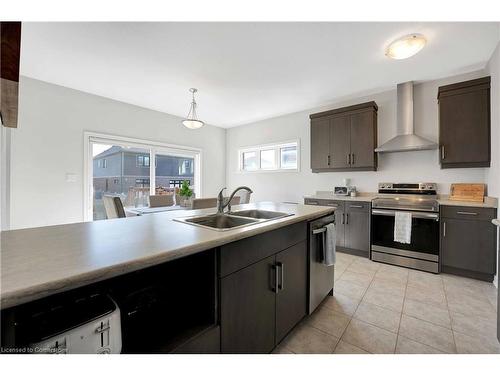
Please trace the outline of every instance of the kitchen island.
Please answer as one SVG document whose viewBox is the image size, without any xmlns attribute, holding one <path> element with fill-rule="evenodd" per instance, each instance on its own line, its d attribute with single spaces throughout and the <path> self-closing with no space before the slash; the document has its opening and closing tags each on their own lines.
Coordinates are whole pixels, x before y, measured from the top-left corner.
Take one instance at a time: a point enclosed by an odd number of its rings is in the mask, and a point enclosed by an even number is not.
<svg viewBox="0 0 500 375">
<path fill-rule="evenodd" d="M 258 272 L 261 261 L 268 262 L 287 248 L 294 249 L 291 258 L 302 253 L 304 265 L 307 260 L 307 222 L 332 213 L 333 208 L 268 202 L 237 206 L 232 210 L 256 209 L 288 213 L 290 216 L 225 231 L 202 228 L 172 220 L 181 217 L 213 213 L 216 209 L 166 212 L 146 216 L 2 232 L 1 269 L 1 300 L 3 312 L 11 311 L 53 300 L 64 294 L 72 295 L 82 290 L 116 295 L 115 300 L 130 301 L 130 295 L 143 289 L 150 294 L 159 290 L 168 294 L 167 303 L 153 299 L 165 312 L 165 319 L 179 319 L 180 332 L 173 332 L 173 325 L 167 325 L 161 335 L 173 334 L 161 344 L 155 340 L 154 345 L 137 346 L 138 331 L 128 338 L 124 330 L 124 348 L 126 352 L 170 352 L 176 350 L 181 342 L 209 329 L 209 335 L 217 338 L 221 318 L 228 309 L 224 310 L 224 295 L 220 293 L 219 283 L 224 290 L 224 278 L 234 277 L 232 282 L 228 279 L 226 289 L 231 291 L 230 283 L 235 281 L 239 272 L 250 273 L 250 280 Z M 230 343 L 223 352 L 268 352 L 275 346 L 274 332 L 262 332 L 262 339 L 267 341 L 263 347 L 260 342 L 239 343 L 237 348 Z M 229 328 L 235 332 L 239 329 L 234 322 L 229 322 Z M 270 319 L 270 315 L 260 316 L 263 321 Z M 217 347 L 211 340 L 211 352 Z M 226 337 L 226 342 L 231 343 L 234 338 Z M 195 346 L 194 352 L 205 350 Z M 242 277 L 238 282 L 245 282 L 248 278 Z M 268 283 L 267 276 L 260 283 Z M 268 339 L 273 336 L 271 347 Z M 249 283 L 250 290 L 256 289 Z M 267 294 L 267 302 L 272 301 Z"/>
</svg>

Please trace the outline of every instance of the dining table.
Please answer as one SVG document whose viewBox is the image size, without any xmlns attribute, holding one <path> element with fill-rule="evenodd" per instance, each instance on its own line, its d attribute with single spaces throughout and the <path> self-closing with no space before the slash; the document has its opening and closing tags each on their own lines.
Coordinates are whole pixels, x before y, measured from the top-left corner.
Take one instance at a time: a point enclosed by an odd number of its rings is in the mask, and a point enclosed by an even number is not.
<svg viewBox="0 0 500 375">
<path fill-rule="evenodd" d="M 154 213 L 170 211 L 184 210 L 188 210 L 190 208 L 177 205 L 172 205 L 172 206 L 150 207 L 147 206 L 143 207 L 124 207 L 125 213 L 126 211 L 127 216 L 140 216 Z"/>
</svg>

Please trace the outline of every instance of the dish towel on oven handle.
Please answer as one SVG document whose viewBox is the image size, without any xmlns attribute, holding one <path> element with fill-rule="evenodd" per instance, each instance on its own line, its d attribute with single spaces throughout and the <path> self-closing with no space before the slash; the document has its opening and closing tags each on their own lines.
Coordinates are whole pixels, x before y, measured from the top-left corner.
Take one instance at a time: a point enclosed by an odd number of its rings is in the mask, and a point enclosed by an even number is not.
<svg viewBox="0 0 500 375">
<path fill-rule="evenodd" d="M 411 242 L 412 218 L 411 213 L 405 212 L 401 212 L 395 211 L 394 235 L 394 241 L 399 243 L 410 244 Z"/>
<path fill-rule="evenodd" d="M 324 251 L 323 263 L 327 266 L 333 266 L 336 261 L 336 228 L 334 223 L 326 224 L 325 243 L 323 247 Z"/>
</svg>

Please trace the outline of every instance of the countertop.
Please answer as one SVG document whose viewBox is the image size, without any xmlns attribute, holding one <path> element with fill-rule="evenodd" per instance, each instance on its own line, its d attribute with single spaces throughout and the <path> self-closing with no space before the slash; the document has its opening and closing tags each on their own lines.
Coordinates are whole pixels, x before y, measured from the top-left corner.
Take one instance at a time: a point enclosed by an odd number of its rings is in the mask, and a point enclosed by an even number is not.
<svg viewBox="0 0 500 375">
<path fill-rule="evenodd" d="M 328 207 L 264 202 L 234 206 L 233 211 L 241 209 L 254 208 L 292 213 L 292 216 L 222 232 L 173 221 L 172 218 L 214 213 L 215 209 L 166 212 L 134 217 L 0 232 L 1 240 L 1 308 L 7 308 L 53 294 L 86 285 L 150 266 L 196 253 L 298 222 L 323 216 L 335 210 Z"/>
<path fill-rule="evenodd" d="M 355 197 L 334 195 L 333 192 L 327 191 L 319 191 L 315 193 L 317 194 L 303 196 L 304 198 L 315 199 L 333 200 L 350 201 L 358 201 L 371 202 L 375 198 L 382 195 L 377 193 L 371 192 L 361 192 Z M 449 195 L 438 194 L 438 201 L 439 205 L 452 206 L 464 206 L 468 207 L 491 208 L 498 208 L 498 199 L 493 197 L 485 197 L 484 202 L 453 201 L 448 199 Z M 385 194 L 381 194 L 386 197 L 391 195 Z"/>
</svg>

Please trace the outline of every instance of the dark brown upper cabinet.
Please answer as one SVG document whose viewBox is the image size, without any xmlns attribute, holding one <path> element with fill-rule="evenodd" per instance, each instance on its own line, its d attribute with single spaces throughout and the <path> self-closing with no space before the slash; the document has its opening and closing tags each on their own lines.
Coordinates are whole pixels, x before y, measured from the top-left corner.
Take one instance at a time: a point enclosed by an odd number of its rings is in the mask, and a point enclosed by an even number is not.
<svg viewBox="0 0 500 375">
<path fill-rule="evenodd" d="M 352 171 L 372 171 L 377 169 L 377 156 L 374 151 L 377 144 L 377 112 L 378 108 L 375 102 L 369 102 L 310 115 L 311 123 L 311 168 L 313 172 Z"/>
<path fill-rule="evenodd" d="M 18 94 L 19 74 L 20 56 L 21 34 L 21 22 L 0 22 L 0 105 L 0 120 L 3 126 L 16 128 L 18 120 Z"/>
<path fill-rule="evenodd" d="M 439 87 L 438 95 L 439 111 L 439 128 L 440 160 L 441 168 L 489 167 L 491 150 L 490 141 L 490 76 L 478 79 Z"/>
</svg>

